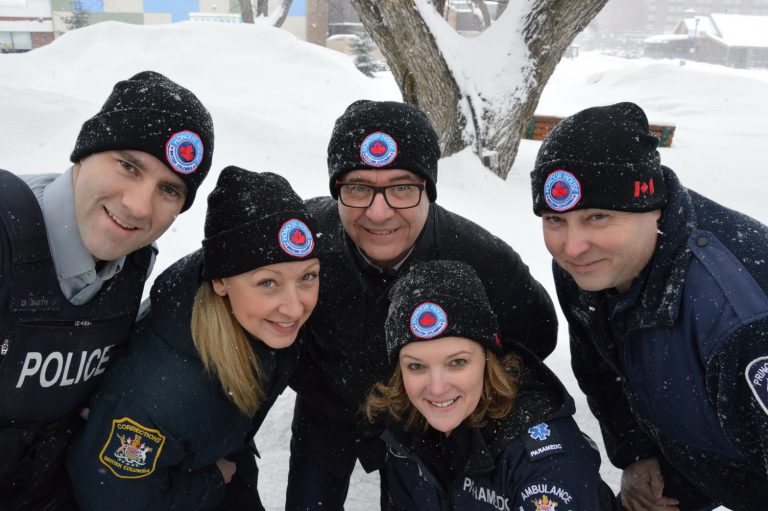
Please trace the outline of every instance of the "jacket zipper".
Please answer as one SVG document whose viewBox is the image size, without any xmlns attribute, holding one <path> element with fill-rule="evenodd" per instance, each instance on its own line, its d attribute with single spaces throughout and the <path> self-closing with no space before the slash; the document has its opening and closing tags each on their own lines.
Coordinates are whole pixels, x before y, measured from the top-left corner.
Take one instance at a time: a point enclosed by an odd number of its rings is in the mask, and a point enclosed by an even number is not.
<svg viewBox="0 0 768 511">
<path fill-rule="evenodd" d="M 10 340 L 9 338 L 5 338 L 2 343 L 0 347 L 0 356 L 6 356 L 9 350 L 9 344 Z"/>
<path fill-rule="evenodd" d="M 103 324 L 112 323 L 125 317 L 126 315 L 96 320 L 50 320 L 34 321 L 36 320 L 21 321 L 19 324 L 27 326 L 41 326 L 64 327 L 88 327 Z"/>
</svg>

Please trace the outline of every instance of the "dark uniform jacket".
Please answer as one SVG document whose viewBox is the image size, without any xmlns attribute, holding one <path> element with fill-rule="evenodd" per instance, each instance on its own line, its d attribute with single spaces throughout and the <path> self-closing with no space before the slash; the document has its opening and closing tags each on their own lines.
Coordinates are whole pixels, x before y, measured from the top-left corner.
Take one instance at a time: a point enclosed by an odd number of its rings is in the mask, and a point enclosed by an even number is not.
<svg viewBox="0 0 768 511">
<path fill-rule="evenodd" d="M 663 213 L 658 244 L 653 260 L 624 296 L 609 292 L 581 292 L 567 272 L 553 265 L 559 300 L 569 324 L 573 370 L 602 429 L 610 459 L 621 469 L 638 459 L 662 456 L 705 496 L 734 510 L 763 509 L 768 501 L 768 265 L 768 228 L 751 218 L 728 209 L 682 187 L 671 169 L 664 168 L 668 200 Z"/>
<path fill-rule="evenodd" d="M 303 403 L 323 412 L 328 431 L 312 431 L 311 436 L 323 440 L 309 450 L 317 450 L 315 458 L 332 469 L 339 457 L 358 456 L 369 471 L 383 463 L 383 447 L 378 439 L 382 428 L 367 430 L 359 411 L 372 384 L 388 377 L 391 369 L 387 362 L 384 326 L 389 304 L 388 291 L 398 274 L 405 272 L 416 261 L 442 259 L 463 261 L 474 267 L 485 286 L 491 305 L 498 315 L 503 339 L 522 343 L 543 358 L 552 352 L 556 344 L 557 322 L 553 305 L 546 291 L 530 274 L 527 267 L 509 246 L 477 225 L 435 204 L 431 205 L 427 222 L 413 250 L 399 270 L 382 272 L 365 261 L 345 232 L 338 214 L 337 203 L 328 196 L 307 201 L 307 205 L 316 221 L 324 243 L 319 254 L 321 261 L 321 285 L 319 302 L 309 322 L 308 346 L 291 383 L 299 395 L 299 408 Z"/>
<path fill-rule="evenodd" d="M 151 311 L 135 328 L 127 356 L 116 361 L 103 387 L 94 398 L 84 433 L 75 441 L 67 462 L 76 498 L 84 510 L 182 510 L 226 508 L 255 510 L 262 509 L 256 486 L 257 471 L 252 439 L 278 395 L 284 390 L 298 357 L 296 344 L 281 350 L 273 350 L 253 338 L 252 345 L 259 358 L 267 394 L 255 418 L 246 416 L 226 397 L 218 381 L 206 373 L 191 338 L 190 323 L 194 297 L 201 282 L 202 252 L 198 251 L 180 260 L 159 276 L 151 291 Z M 237 462 L 237 471 L 231 483 L 226 486 L 215 462 L 222 457 Z"/>
<path fill-rule="evenodd" d="M 128 255 L 123 270 L 107 281 L 91 301 L 75 306 L 62 294 L 50 250 L 42 212 L 35 196 L 26 184 L 14 175 L 0 169 L 0 322 L 0 508 L 38 507 L 33 501 L 55 500 L 61 496 L 48 496 L 66 487 L 63 464 L 71 434 L 79 425 L 78 410 L 85 406 L 119 347 L 127 341 L 135 319 L 153 249 L 146 247 Z"/>
<path fill-rule="evenodd" d="M 389 447 L 386 464 L 386 482 L 389 494 L 389 509 L 393 511 L 517 511 L 521 510 L 566 511 L 594 511 L 614 509 L 615 500 L 611 491 L 599 476 L 600 457 L 594 443 L 580 431 L 572 417 L 574 410 L 573 401 L 557 378 L 540 362 L 530 356 L 525 359 L 525 366 L 519 395 L 512 413 L 499 420 L 491 420 L 481 429 L 471 429 L 465 423 L 446 437 L 431 428 L 424 434 L 406 433 L 396 428 L 389 428 L 383 436 Z"/>
</svg>

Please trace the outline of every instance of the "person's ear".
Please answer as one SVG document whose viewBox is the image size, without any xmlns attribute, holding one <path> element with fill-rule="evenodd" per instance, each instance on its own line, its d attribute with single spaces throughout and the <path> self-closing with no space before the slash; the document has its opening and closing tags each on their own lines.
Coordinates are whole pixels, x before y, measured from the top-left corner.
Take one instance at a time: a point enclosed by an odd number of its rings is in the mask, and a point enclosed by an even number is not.
<svg viewBox="0 0 768 511">
<path fill-rule="evenodd" d="M 226 286 L 223 279 L 212 279 L 212 285 L 213 289 L 216 294 L 223 297 L 227 295 Z"/>
</svg>

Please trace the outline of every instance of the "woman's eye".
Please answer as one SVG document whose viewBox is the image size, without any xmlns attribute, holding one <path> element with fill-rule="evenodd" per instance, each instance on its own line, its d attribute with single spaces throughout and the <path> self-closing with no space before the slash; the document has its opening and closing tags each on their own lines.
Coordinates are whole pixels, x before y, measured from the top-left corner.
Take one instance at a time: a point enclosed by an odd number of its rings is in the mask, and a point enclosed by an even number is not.
<svg viewBox="0 0 768 511">
<path fill-rule="evenodd" d="M 302 276 L 302 280 L 305 281 L 312 281 L 318 278 L 318 273 L 316 272 L 308 272 Z"/>
<path fill-rule="evenodd" d="M 551 223 L 556 224 L 554 223 L 559 223 L 563 220 L 560 217 L 556 216 L 545 216 L 544 219 L 547 223 Z"/>
<path fill-rule="evenodd" d="M 467 365 L 468 361 L 466 359 L 460 358 L 462 359 L 455 359 L 450 362 L 451 367 L 462 367 L 466 365 Z"/>
<path fill-rule="evenodd" d="M 276 282 L 272 279 L 263 279 L 265 280 L 258 281 L 257 286 L 267 288 L 271 288 L 275 286 Z"/>
<path fill-rule="evenodd" d="M 409 363 L 407 366 L 410 371 L 417 371 L 423 369 L 424 366 L 422 364 L 416 363 Z"/>
</svg>

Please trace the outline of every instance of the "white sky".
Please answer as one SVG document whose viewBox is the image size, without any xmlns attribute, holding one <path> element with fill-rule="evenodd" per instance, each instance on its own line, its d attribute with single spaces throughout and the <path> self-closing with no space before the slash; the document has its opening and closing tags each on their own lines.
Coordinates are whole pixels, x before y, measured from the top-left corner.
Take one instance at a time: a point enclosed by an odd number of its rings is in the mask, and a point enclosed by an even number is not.
<svg viewBox="0 0 768 511">
<path fill-rule="evenodd" d="M 349 57 L 298 40 L 286 32 L 268 27 L 183 23 L 166 26 L 140 26 L 104 23 L 66 34 L 51 45 L 26 54 L 0 55 L 0 167 L 19 173 L 64 171 L 81 123 L 97 111 L 115 83 L 145 69 L 160 71 L 194 91 L 211 110 L 216 127 L 216 145 L 212 172 L 198 194 L 198 201 L 160 240 L 161 254 L 154 274 L 197 247 L 202 237 L 206 196 L 224 165 L 234 164 L 256 171 L 272 171 L 285 175 L 303 198 L 327 194 L 326 146 L 334 120 L 354 99 L 399 99 L 399 92 L 389 74 L 367 79 L 354 68 Z M 628 100 L 641 104 L 651 121 L 677 125 L 673 147 L 661 150 L 662 162 L 676 170 L 685 184 L 719 202 L 768 222 L 768 210 L 764 204 L 765 162 L 768 70 L 737 70 L 688 62 L 619 59 L 586 53 L 575 60 L 563 60 L 544 92 L 537 113 L 566 116 L 586 107 Z M 532 214 L 528 175 L 540 143 L 523 140 L 517 160 L 506 183 L 484 169 L 468 150 L 441 161 L 437 200 L 446 207 L 477 222 L 512 245 L 554 297 L 549 258 L 541 238 L 539 220 Z M 260 466 L 262 496 L 268 510 L 283 509 L 292 396 L 288 390 L 272 411 L 256 440 L 263 456 Z M 599 431 L 579 393 L 570 370 L 566 330 L 561 319 L 560 345 L 548 361 L 576 397 L 578 423 L 598 441 Z M 371 502 L 379 502 L 376 477 L 355 473 L 347 508 L 353 511 L 370 509 Z M 604 457 L 603 475 L 618 490 L 618 473 Z"/>
</svg>

